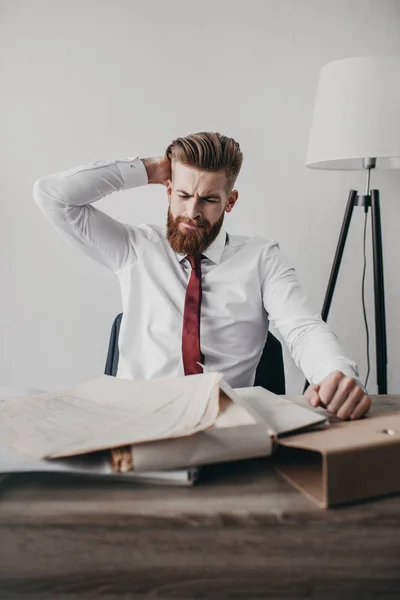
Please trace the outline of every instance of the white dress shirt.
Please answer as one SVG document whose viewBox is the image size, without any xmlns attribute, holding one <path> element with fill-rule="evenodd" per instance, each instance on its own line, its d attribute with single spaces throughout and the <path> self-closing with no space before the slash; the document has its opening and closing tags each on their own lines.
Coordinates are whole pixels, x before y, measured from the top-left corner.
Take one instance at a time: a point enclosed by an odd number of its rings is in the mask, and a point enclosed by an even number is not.
<svg viewBox="0 0 400 600">
<path fill-rule="evenodd" d="M 176 253 L 170 246 L 163 228 L 149 224 L 135 225 L 123 224 L 94 207 L 94 202 L 113 192 L 148 185 L 147 171 L 138 156 L 129 159 L 93 163 L 42 178 L 34 183 L 34 198 L 45 215 L 60 232 L 88 255 L 111 269 L 118 277 L 122 295 L 123 315 L 120 332 L 118 377 L 141 380 L 184 375 L 181 348 L 183 315 L 186 290 L 192 268 L 184 255 Z M 253 386 L 257 367 L 265 343 L 270 322 L 275 326 L 284 339 L 294 360 L 310 382 L 318 384 L 332 371 L 339 370 L 351 377 L 358 378 L 357 364 L 345 357 L 337 338 L 319 315 L 312 311 L 298 282 L 294 269 L 286 262 L 277 243 L 257 236 L 249 237 L 228 234 L 223 227 L 216 239 L 204 253 L 202 264 L 202 297 L 200 331 L 200 341 L 205 366 L 212 370 L 222 372 L 231 387 Z"/>
</svg>

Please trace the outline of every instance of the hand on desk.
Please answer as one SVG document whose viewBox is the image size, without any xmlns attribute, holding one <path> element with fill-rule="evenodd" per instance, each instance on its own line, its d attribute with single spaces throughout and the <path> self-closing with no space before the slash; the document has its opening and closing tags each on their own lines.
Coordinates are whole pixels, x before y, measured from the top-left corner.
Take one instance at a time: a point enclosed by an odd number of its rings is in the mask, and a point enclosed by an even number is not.
<svg viewBox="0 0 400 600">
<path fill-rule="evenodd" d="M 318 385 L 310 385 L 305 392 L 305 396 L 310 404 L 314 407 L 321 406 L 341 419 L 351 418 L 352 419 L 357 419 L 367 413 L 371 404 L 371 399 L 354 379 L 346 376 L 341 371 L 335 371 L 329 375 Z"/>
</svg>

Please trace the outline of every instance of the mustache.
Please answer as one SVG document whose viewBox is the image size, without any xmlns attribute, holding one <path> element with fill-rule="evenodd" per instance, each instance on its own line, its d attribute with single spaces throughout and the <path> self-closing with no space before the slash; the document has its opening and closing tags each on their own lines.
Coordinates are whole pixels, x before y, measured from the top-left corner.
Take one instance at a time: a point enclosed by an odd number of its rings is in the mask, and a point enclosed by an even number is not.
<svg viewBox="0 0 400 600">
<path fill-rule="evenodd" d="M 204 217 L 200 216 L 195 220 L 190 219 L 187 217 L 181 216 L 179 216 L 175 218 L 175 225 L 179 225 L 181 223 L 193 226 L 194 227 L 200 227 L 209 228 L 210 226 L 210 222 Z"/>
</svg>

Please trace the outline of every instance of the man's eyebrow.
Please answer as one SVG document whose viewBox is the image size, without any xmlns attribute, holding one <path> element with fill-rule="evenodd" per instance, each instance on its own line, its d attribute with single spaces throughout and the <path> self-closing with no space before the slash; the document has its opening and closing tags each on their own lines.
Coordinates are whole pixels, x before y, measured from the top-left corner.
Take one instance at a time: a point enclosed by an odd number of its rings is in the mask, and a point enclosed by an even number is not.
<svg viewBox="0 0 400 600">
<path fill-rule="evenodd" d="M 216 198 L 220 199 L 220 195 L 216 193 L 207 193 L 205 194 L 204 194 L 203 198 Z M 176 191 L 184 194 L 190 196 L 190 194 L 184 190 L 178 189 Z"/>
<path fill-rule="evenodd" d="M 216 193 L 208 193 L 203 196 L 203 197 L 210 198 L 215 198 L 220 199 L 220 195 Z"/>
</svg>

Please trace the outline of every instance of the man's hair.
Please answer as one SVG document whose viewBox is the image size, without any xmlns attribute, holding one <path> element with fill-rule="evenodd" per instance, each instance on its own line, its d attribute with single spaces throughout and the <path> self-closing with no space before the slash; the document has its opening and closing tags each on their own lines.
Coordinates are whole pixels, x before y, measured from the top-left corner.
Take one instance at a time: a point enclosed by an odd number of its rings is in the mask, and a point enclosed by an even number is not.
<svg viewBox="0 0 400 600">
<path fill-rule="evenodd" d="M 216 132 L 199 132 L 183 137 L 179 137 L 173 141 L 168 147 L 165 153 L 165 157 L 171 161 L 176 161 L 188 166 L 201 170 L 218 171 L 225 171 L 230 189 L 232 189 L 242 165 L 243 157 L 239 144 L 233 139 Z"/>
</svg>

